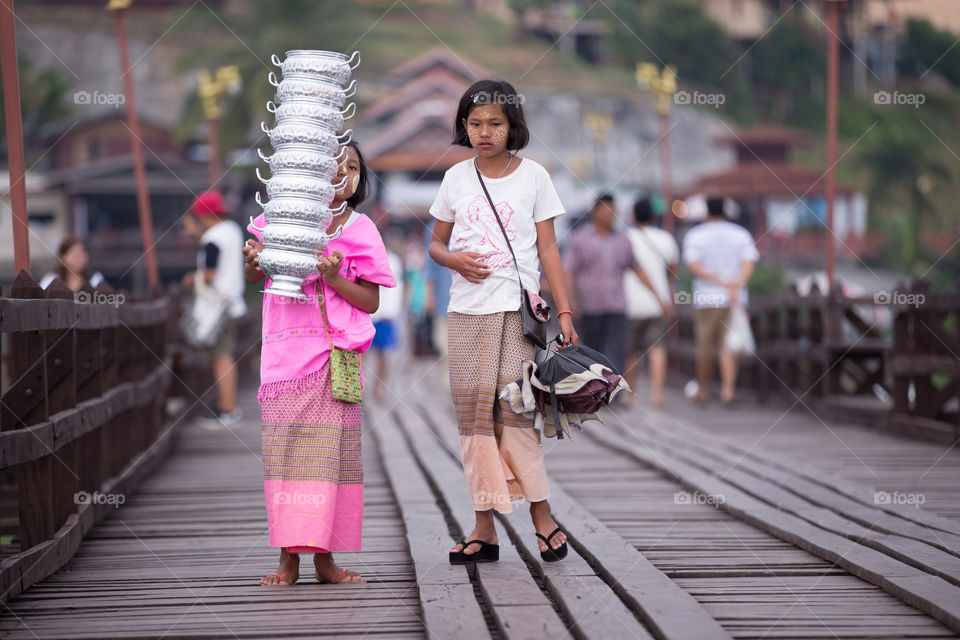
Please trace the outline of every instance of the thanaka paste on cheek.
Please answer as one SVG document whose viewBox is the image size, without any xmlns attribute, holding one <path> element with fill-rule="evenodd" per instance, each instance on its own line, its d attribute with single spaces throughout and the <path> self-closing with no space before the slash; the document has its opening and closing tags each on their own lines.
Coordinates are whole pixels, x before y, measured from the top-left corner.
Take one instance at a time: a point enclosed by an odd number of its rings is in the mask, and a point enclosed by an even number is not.
<svg viewBox="0 0 960 640">
<path fill-rule="evenodd" d="M 360 177 L 359 173 L 353 175 L 353 177 L 351 181 L 351 189 L 355 194 L 359 183 Z"/>
</svg>

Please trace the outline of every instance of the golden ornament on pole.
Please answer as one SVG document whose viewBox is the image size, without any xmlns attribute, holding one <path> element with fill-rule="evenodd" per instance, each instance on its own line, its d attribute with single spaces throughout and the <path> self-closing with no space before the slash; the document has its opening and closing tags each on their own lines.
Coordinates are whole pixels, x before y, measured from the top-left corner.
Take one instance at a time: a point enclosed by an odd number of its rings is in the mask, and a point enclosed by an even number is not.
<svg viewBox="0 0 960 640">
<path fill-rule="evenodd" d="M 674 212 L 670 163 L 669 136 L 669 118 L 674 95 L 677 91 L 677 68 L 672 65 L 667 65 L 661 71 L 654 63 L 640 62 L 636 66 L 635 76 L 638 87 L 652 91 L 657 99 L 657 112 L 660 129 L 659 146 L 661 166 L 661 189 L 664 201 L 664 227 L 669 233 L 674 233 Z"/>
</svg>

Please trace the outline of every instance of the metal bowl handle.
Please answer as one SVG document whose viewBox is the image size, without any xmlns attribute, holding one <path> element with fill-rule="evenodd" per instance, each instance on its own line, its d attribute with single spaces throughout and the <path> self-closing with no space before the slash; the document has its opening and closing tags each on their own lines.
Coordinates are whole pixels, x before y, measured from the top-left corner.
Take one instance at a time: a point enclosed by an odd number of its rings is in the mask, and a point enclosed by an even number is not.
<svg viewBox="0 0 960 640">
<path fill-rule="evenodd" d="M 357 86 L 357 80 L 353 79 L 348 87 L 343 90 L 343 94 L 345 98 L 349 98 L 356 94 Z"/>
<path fill-rule="evenodd" d="M 275 103 L 271 100 L 266 103 L 266 108 L 268 112 L 275 114 L 276 112 L 277 107 Z"/>
<path fill-rule="evenodd" d="M 346 210 L 347 206 L 347 202 L 343 201 L 340 206 L 335 209 L 329 209 L 330 213 L 335 216 L 341 214 Z"/>
<path fill-rule="evenodd" d="M 269 164 L 271 159 L 274 156 L 265 156 L 261 148 L 257 148 L 257 153 L 260 158 L 260 159 Z"/>
<path fill-rule="evenodd" d="M 255 224 L 253 215 L 252 217 L 251 215 L 249 221 L 250 226 L 257 230 L 258 231 L 262 232 L 263 231 L 265 227 L 259 227 Z"/>
<path fill-rule="evenodd" d="M 339 136 L 336 137 L 340 145 L 345 145 L 352 141 L 353 137 L 353 129 L 349 129 Z"/>
<path fill-rule="evenodd" d="M 355 115 L 357 109 L 355 102 L 351 102 L 347 107 L 343 109 L 340 113 L 343 117 L 344 121 L 351 118 Z M 346 115 L 347 111 L 350 111 L 350 115 Z"/>
<path fill-rule="evenodd" d="M 274 65 L 278 67 L 282 67 L 282 62 L 279 57 L 275 54 L 271 54 L 271 61 Z"/>
<path fill-rule="evenodd" d="M 258 191 L 255 194 L 255 200 L 257 204 L 261 207 L 265 207 L 265 203 L 262 201 L 261 197 L 261 193 L 262 192 Z"/>
<path fill-rule="evenodd" d="M 348 176 L 344 176 L 340 182 L 332 185 L 334 187 L 335 191 L 339 191 L 345 187 L 348 181 Z"/>
<path fill-rule="evenodd" d="M 275 87 L 275 88 L 279 86 L 279 82 L 277 79 L 276 74 L 272 71 L 268 73 L 268 81 L 271 85 Z"/>
<path fill-rule="evenodd" d="M 266 134 L 269 136 L 271 133 L 271 129 L 269 129 L 264 121 L 261 121 L 261 130 Z"/>
<path fill-rule="evenodd" d="M 355 50 L 351 57 L 347 60 L 347 64 L 350 66 L 351 70 L 355 70 L 359 65 L 361 61 L 361 55 L 359 50 Z M 354 58 L 356 58 L 356 63 L 351 64 Z"/>
<path fill-rule="evenodd" d="M 257 177 L 263 184 L 267 185 L 269 182 L 269 180 L 262 177 L 260 170 L 260 166 L 255 168 L 255 173 Z"/>
</svg>

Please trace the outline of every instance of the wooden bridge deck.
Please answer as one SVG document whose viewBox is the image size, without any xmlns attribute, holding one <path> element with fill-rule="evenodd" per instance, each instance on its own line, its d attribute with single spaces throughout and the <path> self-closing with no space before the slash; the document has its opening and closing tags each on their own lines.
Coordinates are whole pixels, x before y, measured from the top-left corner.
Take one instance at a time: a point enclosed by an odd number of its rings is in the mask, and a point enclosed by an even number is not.
<svg viewBox="0 0 960 640">
<path fill-rule="evenodd" d="M 798 410 L 778 420 L 786 407 L 739 404 L 731 409 L 695 409 L 673 393 L 666 414 L 643 409 L 607 415 L 607 423 L 569 441 L 545 443 L 556 517 L 572 538 L 571 554 L 560 564 L 540 564 L 525 507 L 499 519 L 501 562 L 468 569 L 447 564 L 446 548 L 473 520 L 456 452 L 457 439 L 443 365 L 394 376 L 394 395 L 385 405 L 365 405 L 365 495 L 364 552 L 338 555 L 338 561 L 365 574 L 365 585 L 316 585 L 307 571 L 295 589 L 260 588 L 258 578 L 275 566 L 276 552 L 267 547 L 259 449 L 258 408 L 247 389 L 244 425 L 232 431 L 207 432 L 192 424 L 184 426 L 171 459 L 92 533 L 67 567 L 8 602 L 0 620 L 0 636 L 14 638 L 346 637 L 530 638 L 954 638 L 960 630 L 960 500 L 949 488 L 960 486 L 960 451 L 821 420 Z M 875 503 L 873 489 L 926 496 L 924 507 Z"/>
</svg>

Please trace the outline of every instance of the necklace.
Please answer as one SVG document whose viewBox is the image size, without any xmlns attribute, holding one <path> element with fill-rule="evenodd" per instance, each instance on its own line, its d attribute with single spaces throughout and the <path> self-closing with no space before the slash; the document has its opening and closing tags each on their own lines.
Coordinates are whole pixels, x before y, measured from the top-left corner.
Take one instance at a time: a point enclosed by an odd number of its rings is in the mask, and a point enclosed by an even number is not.
<svg viewBox="0 0 960 640">
<path fill-rule="evenodd" d="M 504 168 L 500 173 L 495 179 L 498 179 L 502 177 L 510 166 L 512 162 L 512 160 L 515 156 L 511 154 L 508 158 L 508 161 Z M 479 166 L 477 161 L 475 157 L 475 164 L 479 171 Z"/>
</svg>

